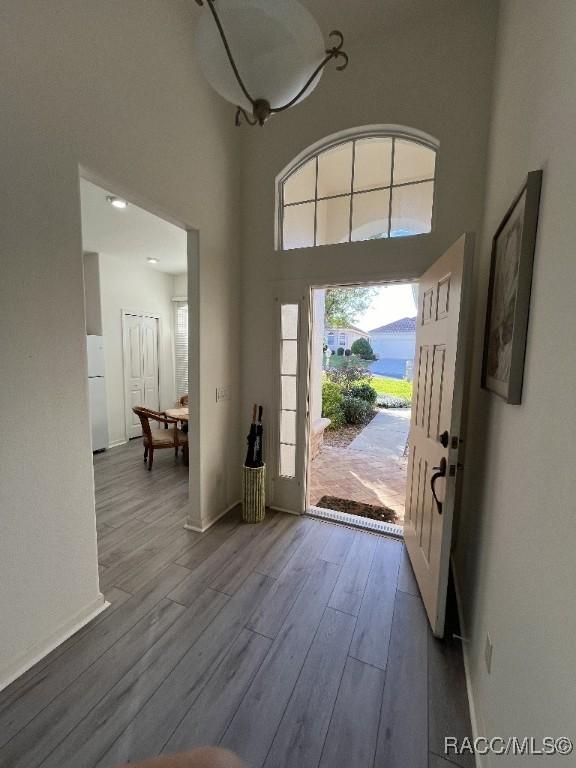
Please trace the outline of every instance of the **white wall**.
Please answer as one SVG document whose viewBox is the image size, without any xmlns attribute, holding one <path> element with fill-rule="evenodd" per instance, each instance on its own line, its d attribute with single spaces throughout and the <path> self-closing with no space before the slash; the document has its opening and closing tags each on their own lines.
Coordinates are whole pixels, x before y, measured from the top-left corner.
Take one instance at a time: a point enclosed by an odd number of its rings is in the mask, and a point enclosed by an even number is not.
<svg viewBox="0 0 576 768">
<path fill-rule="evenodd" d="M 111 446 L 126 442 L 125 399 L 122 321 L 122 310 L 136 310 L 159 315 L 160 319 L 159 353 L 160 409 L 173 407 L 176 399 L 175 386 L 173 337 L 174 320 L 172 299 L 174 287 L 174 276 L 153 270 L 145 264 L 137 265 L 110 254 L 100 254 L 100 273 L 102 308 L 102 319 L 104 342 L 109 439 Z"/>
<path fill-rule="evenodd" d="M 574 193 L 575 172 L 574 131 L 576 123 L 576 4 L 570 0 L 505 0 L 502 5 L 483 244 L 479 272 L 480 289 L 472 382 L 471 419 L 468 434 L 472 443 L 466 455 L 466 484 L 456 557 L 457 575 L 464 609 L 467 653 L 480 729 L 490 736 L 571 736 L 576 733 L 574 698 L 576 682 L 574 587 L 576 583 L 576 444 L 573 433 L 576 422 L 576 347 L 574 299 L 576 280 Z M 479 389 L 482 338 L 491 236 L 529 170 L 543 168 L 544 176 L 534 272 L 522 405 L 512 406 Z M 488 631 L 494 646 L 491 676 L 486 671 L 483 658 L 485 637 Z M 523 766 L 530 758 L 485 759 L 485 765 Z M 573 757 L 544 759 L 549 766 L 573 764 Z"/>
<path fill-rule="evenodd" d="M 102 335 L 102 314 L 100 284 L 100 261 L 98 253 L 90 252 L 84 252 L 83 257 L 84 304 L 86 335 Z"/>
<path fill-rule="evenodd" d="M 173 278 L 173 297 L 183 299 L 187 297 L 188 283 L 188 279 L 187 274 L 182 274 L 180 275 L 175 275 Z"/>
<path fill-rule="evenodd" d="M 397 359 L 401 359 L 406 360 L 414 358 L 415 348 L 415 333 L 371 334 L 370 342 L 374 352 L 378 358 Z"/>
<path fill-rule="evenodd" d="M 462 2 L 458 0 L 414 0 L 408 4 L 371 4 L 370 36 L 346 35 L 346 49 L 350 56 L 350 66 L 342 73 L 329 66 L 313 94 L 299 105 L 271 119 L 264 129 L 241 132 L 244 141 L 242 206 L 243 246 L 243 328 L 242 332 L 243 414 L 249 415 L 251 402 L 262 402 L 268 414 L 275 413 L 272 384 L 274 287 L 277 280 L 294 288 L 296 298 L 309 286 L 417 277 L 466 230 L 478 230 L 481 224 L 497 2 Z M 440 141 L 434 231 L 422 237 L 370 241 L 280 252 L 274 251 L 275 178 L 297 155 L 322 138 L 350 127 L 377 124 L 390 124 L 417 128 Z M 326 13 L 334 13 L 336 24 L 340 4 L 334 3 Z"/>
<path fill-rule="evenodd" d="M 195 338 L 201 338 L 199 376 L 201 457 L 195 453 L 200 481 L 192 490 L 191 519 L 201 526 L 239 497 L 238 442 L 239 293 L 238 236 L 238 133 L 233 124 L 234 110 L 212 92 L 199 74 L 193 51 L 193 28 L 200 9 L 186 0 L 65 1 L 3 0 L 0 15 L 0 96 L 3 118 L 0 122 L 0 211 L 2 378 L 0 393 L 2 418 L 0 576 L 0 685 L 101 604 L 98 587 L 83 304 L 81 230 L 78 167 L 81 163 L 114 191 L 175 220 L 200 229 L 200 262 L 193 273 L 200 285 L 200 301 L 193 319 Z M 215 404 L 215 387 L 229 385 L 232 399 Z"/>
</svg>

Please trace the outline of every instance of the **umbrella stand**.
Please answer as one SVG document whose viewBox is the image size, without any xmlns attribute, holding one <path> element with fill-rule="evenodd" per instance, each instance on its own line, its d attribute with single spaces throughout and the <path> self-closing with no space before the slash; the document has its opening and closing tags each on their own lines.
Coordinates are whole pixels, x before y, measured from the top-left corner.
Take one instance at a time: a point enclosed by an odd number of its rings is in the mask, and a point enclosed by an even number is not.
<svg viewBox="0 0 576 768">
<path fill-rule="evenodd" d="M 265 472 L 266 468 L 264 464 L 262 466 L 256 467 L 243 466 L 243 492 L 242 515 L 244 522 L 253 523 L 263 522 L 265 515 Z"/>
</svg>

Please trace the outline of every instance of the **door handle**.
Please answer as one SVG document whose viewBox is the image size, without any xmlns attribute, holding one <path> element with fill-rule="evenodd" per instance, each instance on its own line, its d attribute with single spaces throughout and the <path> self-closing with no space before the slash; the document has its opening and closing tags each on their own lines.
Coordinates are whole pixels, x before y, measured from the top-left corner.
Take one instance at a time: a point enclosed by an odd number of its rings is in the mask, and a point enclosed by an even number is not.
<svg viewBox="0 0 576 768">
<path fill-rule="evenodd" d="M 450 437 L 449 433 L 446 429 L 443 433 L 438 436 L 438 440 L 444 448 L 447 448 L 449 443 L 449 437 Z"/>
<path fill-rule="evenodd" d="M 439 515 L 443 513 L 443 504 L 438 498 L 435 491 L 435 484 L 438 479 L 446 476 L 447 462 L 444 456 L 440 461 L 440 465 L 437 467 L 433 467 L 434 473 L 431 477 L 430 483 L 433 496 L 436 503 Z"/>
</svg>

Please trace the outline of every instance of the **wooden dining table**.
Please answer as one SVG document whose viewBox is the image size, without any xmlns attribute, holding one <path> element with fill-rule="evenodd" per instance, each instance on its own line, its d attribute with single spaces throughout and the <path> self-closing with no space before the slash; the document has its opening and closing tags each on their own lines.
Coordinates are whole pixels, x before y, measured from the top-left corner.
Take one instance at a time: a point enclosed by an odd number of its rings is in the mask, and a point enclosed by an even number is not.
<svg viewBox="0 0 576 768">
<path fill-rule="evenodd" d="M 187 406 L 181 406 L 173 408 L 166 409 L 163 414 L 168 417 L 176 420 L 180 423 L 182 431 L 187 434 L 188 432 L 189 410 Z M 166 429 L 168 426 L 166 423 Z"/>
<path fill-rule="evenodd" d="M 175 419 L 183 423 L 187 424 L 189 419 L 189 410 L 187 406 L 178 407 L 167 409 L 163 413 L 169 418 Z"/>
</svg>

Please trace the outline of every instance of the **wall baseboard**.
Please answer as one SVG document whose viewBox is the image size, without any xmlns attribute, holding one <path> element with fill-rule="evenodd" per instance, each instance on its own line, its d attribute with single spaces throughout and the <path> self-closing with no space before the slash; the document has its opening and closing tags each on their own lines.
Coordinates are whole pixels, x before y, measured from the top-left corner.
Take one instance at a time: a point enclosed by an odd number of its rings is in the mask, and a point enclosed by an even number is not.
<svg viewBox="0 0 576 768">
<path fill-rule="evenodd" d="M 235 507 L 241 504 L 241 500 L 237 500 L 232 503 L 226 508 L 207 523 L 204 525 L 198 525 L 193 522 L 186 522 L 184 526 L 185 529 L 188 530 L 202 533 L 206 531 L 211 527 L 221 518 L 229 512 Z"/>
<path fill-rule="evenodd" d="M 113 441 L 109 443 L 108 449 L 114 448 L 127 443 L 128 441 L 125 439 L 121 439 L 119 440 Z"/>
<path fill-rule="evenodd" d="M 93 619 L 111 605 L 100 592 L 97 599 L 76 613 L 72 618 L 67 621 L 54 633 L 37 643 L 0 672 L 0 691 L 9 685 Z"/>
<path fill-rule="evenodd" d="M 272 510 L 297 516 L 301 516 L 305 513 L 299 513 L 292 510 L 285 509 L 275 505 L 271 504 L 268 508 Z"/>
<path fill-rule="evenodd" d="M 475 699 L 470 670 L 469 644 L 467 629 L 464 620 L 459 585 L 453 559 L 451 556 L 451 566 L 454 584 L 461 636 L 465 639 L 462 642 L 463 657 L 469 709 L 472 731 L 472 735 L 475 740 L 480 736 L 485 736 L 485 730 L 482 724 L 483 720 L 480 714 L 479 708 Z M 482 755 L 475 753 L 475 762 L 476 768 L 489 768 L 488 764 L 483 760 Z"/>
</svg>

